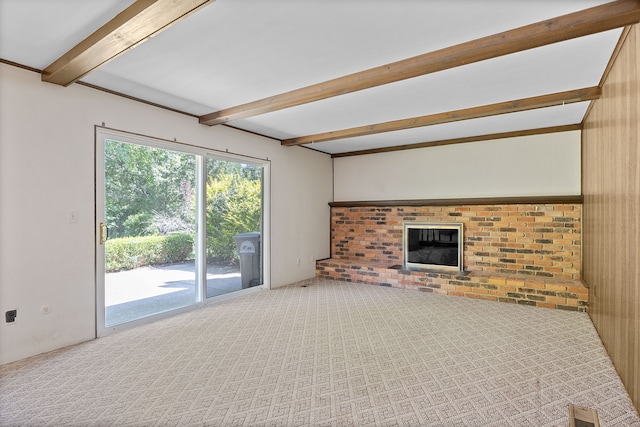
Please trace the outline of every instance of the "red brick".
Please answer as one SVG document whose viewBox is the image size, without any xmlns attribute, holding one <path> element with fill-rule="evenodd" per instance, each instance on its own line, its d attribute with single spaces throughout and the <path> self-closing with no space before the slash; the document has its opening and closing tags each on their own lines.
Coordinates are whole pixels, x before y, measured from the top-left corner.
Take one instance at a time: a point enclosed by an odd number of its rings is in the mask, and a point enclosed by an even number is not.
<svg viewBox="0 0 640 427">
<path fill-rule="evenodd" d="M 523 265 L 535 265 L 543 268 L 543 272 L 550 273 L 556 277 L 578 279 L 580 272 L 580 229 L 581 205 L 557 205 L 515 205 L 426 207 L 390 207 L 387 212 L 377 207 L 349 208 L 332 208 L 332 230 L 331 253 L 336 257 L 362 262 L 375 262 L 384 267 L 400 263 L 402 243 L 402 214 L 416 213 L 415 221 L 464 222 L 467 244 L 471 237 L 481 239 L 473 241 L 473 245 L 465 245 L 465 269 L 472 271 L 486 271 L 490 272 L 522 270 Z M 571 218 L 572 228 L 557 227 L 553 219 L 560 216 Z M 532 230 L 538 227 L 553 227 L 554 233 L 537 233 Z M 536 251 L 551 251 L 553 254 L 525 254 L 517 249 Z M 474 256 L 473 253 L 489 252 L 493 255 L 489 257 Z M 482 217 L 485 221 L 478 222 L 470 221 L 471 217 Z M 465 216 L 449 217 L 449 212 L 458 212 Z M 500 228 L 516 228 L 516 232 L 501 231 Z M 380 228 L 377 221 L 386 221 L 385 228 Z M 505 248 L 516 249 L 515 252 L 499 252 Z M 504 259 L 517 261 L 509 266 Z M 543 239 L 551 242 L 539 243 L 536 239 Z M 560 262 L 556 257 L 564 257 Z"/>
</svg>

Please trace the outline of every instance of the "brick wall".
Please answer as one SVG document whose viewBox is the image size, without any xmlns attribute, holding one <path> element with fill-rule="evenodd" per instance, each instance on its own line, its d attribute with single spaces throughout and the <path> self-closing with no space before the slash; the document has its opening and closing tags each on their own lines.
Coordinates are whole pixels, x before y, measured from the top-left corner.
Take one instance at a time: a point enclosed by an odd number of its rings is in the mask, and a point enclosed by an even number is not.
<svg viewBox="0 0 640 427">
<path fill-rule="evenodd" d="M 331 258 L 379 264 L 382 268 L 402 263 L 402 245 L 403 221 L 425 222 L 464 223 L 464 270 L 567 279 L 580 279 L 581 245 L 581 204 L 507 204 L 502 205 L 371 207 L 331 207 Z"/>
</svg>

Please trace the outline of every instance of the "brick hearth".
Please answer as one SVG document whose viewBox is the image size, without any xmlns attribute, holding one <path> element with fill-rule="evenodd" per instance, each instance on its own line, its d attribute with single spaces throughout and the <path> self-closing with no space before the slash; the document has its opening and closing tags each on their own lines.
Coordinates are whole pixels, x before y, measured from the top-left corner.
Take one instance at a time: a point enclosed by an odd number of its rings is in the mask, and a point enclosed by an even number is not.
<svg viewBox="0 0 640 427">
<path fill-rule="evenodd" d="M 581 242 L 581 203 L 547 203 L 543 204 L 513 204 L 430 206 L 331 206 L 331 259 L 317 261 L 316 272 L 317 276 L 361 283 L 366 283 L 543 307 L 585 311 L 588 301 L 588 290 L 580 280 Z M 464 273 L 439 271 L 410 271 L 399 268 L 402 263 L 402 229 L 405 221 L 464 224 Z"/>
</svg>

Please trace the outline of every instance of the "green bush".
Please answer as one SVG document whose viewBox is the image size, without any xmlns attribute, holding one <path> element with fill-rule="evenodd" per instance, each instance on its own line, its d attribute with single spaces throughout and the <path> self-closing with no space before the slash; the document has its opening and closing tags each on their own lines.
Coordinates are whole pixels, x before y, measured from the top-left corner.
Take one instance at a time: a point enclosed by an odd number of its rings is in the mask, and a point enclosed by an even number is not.
<svg viewBox="0 0 640 427">
<path fill-rule="evenodd" d="M 105 245 L 106 261 L 106 272 L 112 272 L 126 270 L 149 265 L 157 265 L 180 262 L 184 261 L 192 257 L 194 248 L 194 236 L 187 233 L 176 233 L 163 236 L 151 236 L 118 238 L 108 240 Z"/>
<path fill-rule="evenodd" d="M 207 233 L 206 244 L 207 257 L 227 261 L 237 260 L 238 256 L 233 236 L 241 233 L 261 231 L 261 215 L 262 211 L 261 184 L 260 179 L 251 179 L 242 177 L 236 174 L 220 173 L 217 178 L 210 178 L 206 185 L 206 214 L 207 222 L 206 229 Z"/>
<path fill-rule="evenodd" d="M 166 259 L 166 263 L 180 262 L 193 257 L 194 249 L 194 236 L 187 233 L 174 233 L 161 237 L 165 237 L 162 243 L 162 251 L 165 255 Z"/>
</svg>

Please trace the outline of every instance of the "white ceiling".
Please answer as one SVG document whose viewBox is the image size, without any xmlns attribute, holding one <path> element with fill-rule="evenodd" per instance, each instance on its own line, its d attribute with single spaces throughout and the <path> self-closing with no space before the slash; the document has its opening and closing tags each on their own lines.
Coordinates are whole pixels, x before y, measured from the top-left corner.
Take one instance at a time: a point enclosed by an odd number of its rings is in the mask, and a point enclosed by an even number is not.
<svg viewBox="0 0 640 427">
<path fill-rule="evenodd" d="M 192 114 L 201 115 L 497 33 L 608 2 L 600 0 L 475 0 L 218 0 L 174 26 L 82 78 L 85 82 Z M 231 122 L 232 126 L 281 139 L 443 112 L 598 85 L 621 33 L 619 29 L 522 52 L 282 110 Z M 43 69 L 134 1 L 130 0 L 0 0 L 0 58 L 38 69 Z M 311 144 L 314 149 L 333 154 L 389 146 L 580 123 L 588 106 L 587 102 L 354 138 Z"/>
</svg>

